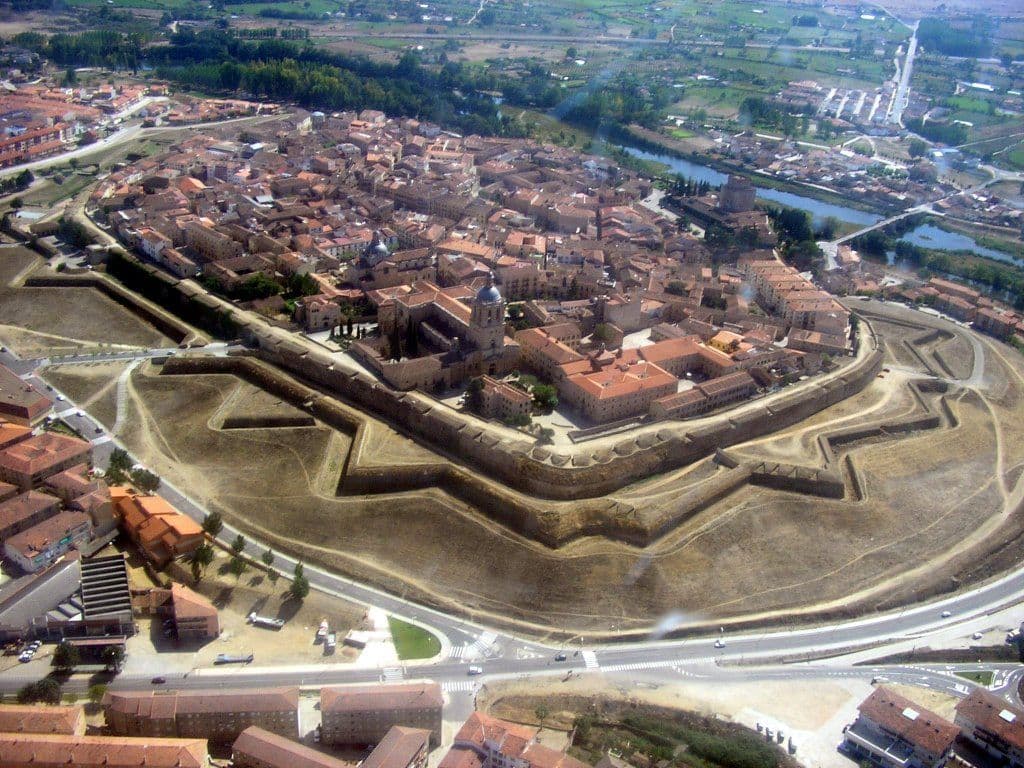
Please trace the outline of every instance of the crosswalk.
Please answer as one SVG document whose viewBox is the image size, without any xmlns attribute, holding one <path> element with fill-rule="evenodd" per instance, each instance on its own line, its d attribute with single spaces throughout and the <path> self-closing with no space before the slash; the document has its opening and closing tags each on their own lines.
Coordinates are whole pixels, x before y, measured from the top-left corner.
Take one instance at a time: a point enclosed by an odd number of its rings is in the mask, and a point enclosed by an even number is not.
<svg viewBox="0 0 1024 768">
<path fill-rule="evenodd" d="M 716 660 L 711 656 L 687 660 L 686 665 L 681 664 L 678 660 L 665 660 L 638 662 L 613 665 L 603 665 L 599 668 L 604 672 L 624 672 L 666 668 L 670 668 L 675 672 L 684 676 L 702 677 L 688 668 L 692 665 L 712 663 Z M 584 652 L 585 662 L 586 657 Z"/>
<path fill-rule="evenodd" d="M 442 690 L 449 693 L 462 692 L 474 692 L 477 688 L 477 682 L 467 680 L 465 681 L 449 681 L 442 683 Z"/>
<path fill-rule="evenodd" d="M 450 657 L 454 659 L 464 659 L 471 660 L 487 654 L 491 647 L 497 639 L 497 634 L 489 631 L 485 631 L 471 644 L 452 647 Z"/>
<path fill-rule="evenodd" d="M 585 650 L 581 653 L 586 669 L 601 669 L 597 659 L 595 651 Z"/>
<path fill-rule="evenodd" d="M 400 667 L 389 667 L 382 669 L 381 677 L 383 682 L 387 683 L 398 682 L 402 681 L 404 678 L 404 669 Z"/>
</svg>

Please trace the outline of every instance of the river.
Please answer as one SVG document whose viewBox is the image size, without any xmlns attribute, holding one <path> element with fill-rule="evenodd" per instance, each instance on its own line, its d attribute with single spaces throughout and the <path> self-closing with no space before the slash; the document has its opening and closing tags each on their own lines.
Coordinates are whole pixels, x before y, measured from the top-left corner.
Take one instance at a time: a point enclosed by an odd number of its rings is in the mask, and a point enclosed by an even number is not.
<svg viewBox="0 0 1024 768">
<path fill-rule="evenodd" d="M 844 206 L 835 205 L 793 193 L 757 187 L 757 196 L 762 199 L 777 202 L 787 206 L 804 210 L 810 213 L 815 226 L 819 225 L 824 219 L 832 217 L 844 222 L 866 227 L 884 218 L 880 215 Z M 712 168 L 669 155 L 652 153 L 632 146 L 620 146 L 623 150 L 634 157 L 663 164 L 671 168 L 674 172 L 693 179 L 706 182 L 719 187 L 727 181 L 728 175 Z M 756 175 L 751 179 L 756 184 Z"/>
<path fill-rule="evenodd" d="M 962 250 L 1003 262 L 1020 266 L 1024 266 L 1024 253 L 1016 257 L 1007 253 L 982 246 L 966 235 L 958 233 L 949 232 L 930 224 L 923 224 L 904 235 L 901 239 L 914 245 L 926 248 L 953 251 Z"/>
</svg>

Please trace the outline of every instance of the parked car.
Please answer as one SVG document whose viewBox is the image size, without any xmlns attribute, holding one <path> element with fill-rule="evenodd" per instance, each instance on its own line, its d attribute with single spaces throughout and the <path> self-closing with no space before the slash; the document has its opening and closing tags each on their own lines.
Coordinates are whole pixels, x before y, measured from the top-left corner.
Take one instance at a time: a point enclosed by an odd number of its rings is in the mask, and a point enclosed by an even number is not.
<svg viewBox="0 0 1024 768">
<path fill-rule="evenodd" d="M 472 665 L 468 667 L 468 675 L 478 675 L 482 674 L 482 669 L 480 666 Z"/>
<path fill-rule="evenodd" d="M 941 612 L 941 618 L 948 618 L 952 616 L 952 612 L 948 610 L 946 610 Z"/>
<path fill-rule="evenodd" d="M 562 652 L 560 652 L 555 655 L 554 659 L 559 662 L 566 661 L 567 657 L 566 653 Z"/>
<path fill-rule="evenodd" d="M 157 685 L 166 683 L 166 678 L 162 676 L 157 676 L 152 678 L 151 684 Z"/>
<path fill-rule="evenodd" d="M 32 660 L 34 654 L 28 651 L 21 653 L 19 657 L 19 662 L 26 663 Z"/>
</svg>

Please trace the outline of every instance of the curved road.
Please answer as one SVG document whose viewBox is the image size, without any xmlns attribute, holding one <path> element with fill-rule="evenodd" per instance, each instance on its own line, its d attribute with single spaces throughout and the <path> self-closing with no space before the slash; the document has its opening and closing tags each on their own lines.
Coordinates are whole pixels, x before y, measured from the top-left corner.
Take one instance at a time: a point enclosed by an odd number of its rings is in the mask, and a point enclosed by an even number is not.
<svg viewBox="0 0 1024 768">
<path fill-rule="evenodd" d="M 924 636 L 971 618 L 984 616 L 1024 601 L 1024 568 L 944 600 L 836 624 L 696 637 L 678 640 L 649 640 L 610 645 L 552 645 L 493 630 L 308 565 L 305 572 L 313 587 L 356 603 L 376 606 L 394 615 L 432 629 L 444 638 L 441 659 L 425 665 L 410 665 L 389 670 L 311 667 L 200 669 L 173 681 L 176 687 L 200 687 L 228 680 L 235 685 L 267 685 L 283 682 L 313 685 L 429 677 L 466 690 L 470 662 L 483 666 L 483 679 L 507 676 L 544 675 L 603 671 L 609 674 L 662 674 L 676 667 L 708 668 L 714 676 L 725 675 L 722 664 L 776 665 L 876 648 Z M 174 354 L 177 350 L 159 349 L 72 355 L 57 359 L 20 360 L 7 351 L 0 353 L 0 360 L 42 391 L 61 397 L 55 410 L 79 433 L 92 437 L 96 463 L 103 465 L 118 442 L 97 423 L 40 378 L 37 370 L 46 364 L 141 359 Z M 198 521 L 207 515 L 202 506 L 165 480 L 160 491 L 175 506 Z M 15 671 L 0 679 L 0 690 L 13 690 L 38 675 L 20 675 Z M 789 665 L 766 674 L 789 676 L 811 673 L 815 665 Z M 274 564 L 283 575 L 291 574 L 295 560 L 279 553 Z M 223 345 L 213 345 L 190 353 L 224 355 L 230 349 Z M 140 676 L 122 675 L 114 685 L 129 687 L 143 682 Z M 257 560 L 265 547 L 248 541 L 245 553 Z M 226 524 L 218 539 L 227 544 L 238 532 Z M 848 668 L 845 674 L 865 677 L 875 668 Z M 563 648 L 568 658 L 563 662 L 554 661 L 554 654 Z M 916 669 L 907 675 L 941 675 Z M 945 681 L 951 685 L 966 685 L 966 681 Z"/>
</svg>

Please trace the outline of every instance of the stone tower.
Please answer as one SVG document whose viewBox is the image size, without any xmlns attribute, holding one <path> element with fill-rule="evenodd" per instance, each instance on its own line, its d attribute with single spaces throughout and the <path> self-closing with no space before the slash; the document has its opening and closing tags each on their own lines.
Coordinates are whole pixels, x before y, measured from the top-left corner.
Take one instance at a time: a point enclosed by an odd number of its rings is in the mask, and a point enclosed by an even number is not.
<svg viewBox="0 0 1024 768">
<path fill-rule="evenodd" d="M 480 350 L 486 354 L 497 353 L 503 352 L 504 340 L 505 303 L 500 293 L 493 283 L 493 276 L 489 276 L 487 283 L 477 294 L 472 304 L 468 336 L 471 342 Z"/>
</svg>

